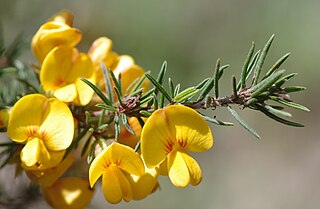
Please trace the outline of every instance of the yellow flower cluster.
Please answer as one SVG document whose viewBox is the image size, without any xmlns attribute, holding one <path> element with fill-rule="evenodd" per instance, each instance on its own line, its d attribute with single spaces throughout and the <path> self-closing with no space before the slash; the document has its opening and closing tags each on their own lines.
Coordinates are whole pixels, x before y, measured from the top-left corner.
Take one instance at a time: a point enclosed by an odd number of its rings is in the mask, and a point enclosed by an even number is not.
<svg viewBox="0 0 320 209">
<path fill-rule="evenodd" d="M 94 41 L 87 54 L 80 52 L 74 47 L 80 42 L 82 35 L 80 31 L 72 26 L 73 17 L 69 12 L 63 11 L 53 17 L 39 29 L 32 39 L 32 49 L 38 60 L 40 81 L 46 94 L 32 94 L 24 96 L 14 105 L 10 111 L 0 110 L 0 127 L 7 127 L 8 136 L 21 147 L 20 158 L 20 164 L 30 179 L 40 184 L 45 198 L 54 208 L 85 208 L 90 202 L 93 195 L 95 182 L 102 176 L 102 191 L 107 201 L 111 203 L 117 203 L 121 201 L 140 200 L 157 190 L 159 186 L 158 175 L 168 175 L 172 183 L 178 187 L 185 187 L 189 184 L 198 185 L 202 178 L 201 169 L 197 162 L 190 156 L 190 152 L 202 152 L 211 148 L 213 144 L 213 138 L 209 127 L 202 117 L 194 110 L 182 105 L 171 105 L 154 111 L 149 118 L 143 119 L 145 123 L 143 127 L 136 117 L 128 118 L 128 123 L 136 134 L 129 133 L 127 129 L 122 128 L 118 138 L 110 143 L 104 142 L 101 151 L 94 159 L 86 172 L 87 178 L 80 177 L 76 175 L 70 176 L 67 171 L 76 162 L 85 163 L 80 159 L 75 157 L 72 151 L 73 145 L 80 142 L 75 139 L 80 135 L 77 131 L 81 122 L 81 113 L 76 116 L 71 107 L 78 106 L 85 106 L 90 109 L 90 103 L 94 98 L 94 91 L 80 79 L 86 79 L 103 90 L 105 85 L 101 68 L 101 62 L 117 76 L 121 74 L 123 96 L 130 84 L 145 74 L 144 70 L 134 62 L 133 58 L 127 55 L 119 55 L 112 50 L 112 41 L 104 36 Z M 140 139 L 141 145 L 141 155 L 133 149 Z M 148 81 L 141 84 L 144 89 L 148 89 Z M 92 137 L 92 142 L 100 139 Z"/>
</svg>

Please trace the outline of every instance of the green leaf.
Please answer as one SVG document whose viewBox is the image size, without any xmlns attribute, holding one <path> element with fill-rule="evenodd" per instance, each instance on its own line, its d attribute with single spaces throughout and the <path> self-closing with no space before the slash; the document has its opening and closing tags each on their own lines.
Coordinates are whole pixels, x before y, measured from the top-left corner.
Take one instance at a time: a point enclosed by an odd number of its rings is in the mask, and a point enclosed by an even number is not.
<svg viewBox="0 0 320 209">
<path fill-rule="evenodd" d="M 278 60 L 276 62 L 269 70 L 263 78 L 264 79 L 268 77 L 276 71 L 281 65 L 282 64 L 283 64 L 285 60 L 289 57 L 290 53 L 287 53 Z"/>
<path fill-rule="evenodd" d="M 264 107 L 260 105 L 256 105 L 257 108 L 263 113 L 267 116 L 281 123 L 292 126 L 297 127 L 304 127 L 304 125 L 299 123 L 294 122 L 286 120 L 274 114 L 269 111 Z"/>
<path fill-rule="evenodd" d="M 105 83 L 106 92 L 108 92 L 108 96 L 111 104 L 113 104 L 114 100 L 113 102 L 114 95 L 113 94 L 113 89 L 111 81 L 107 71 L 106 67 L 102 61 L 101 64 L 100 63 L 102 69 Z"/>
<path fill-rule="evenodd" d="M 114 112 L 115 112 L 118 110 L 114 107 L 106 104 L 98 103 L 100 104 L 96 104 L 95 106 L 100 108 Z"/>
<path fill-rule="evenodd" d="M 164 80 L 164 78 L 167 68 L 167 63 L 165 60 L 163 63 L 160 71 L 157 78 L 157 82 L 162 85 Z"/>
<path fill-rule="evenodd" d="M 151 81 L 156 88 L 157 89 L 164 95 L 169 102 L 173 101 L 172 100 L 172 99 L 169 95 L 164 89 L 161 85 L 161 84 L 156 81 L 150 74 L 145 74 L 147 78 Z M 155 90 L 155 94 L 157 94 L 156 92 Z"/>
<path fill-rule="evenodd" d="M 174 92 L 174 96 L 175 96 L 179 93 L 180 89 L 180 83 L 178 83 L 175 88 Z"/>
<path fill-rule="evenodd" d="M 202 101 L 208 94 L 212 89 L 214 86 L 214 78 L 212 78 L 214 77 L 210 78 L 200 93 L 199 97 L 198 97 L 197 101 Z"/>
<path fill-rule="evenodd" d="M 253 129 L 242 119 L 238 113 L 229 106 L 227 108 L 228 110 L 231 114 L 236 120 L 241 125 L 249 132 L 255 136 L 256 138 L 260 139 L 260 137 L 257 132 Z"/>
<path fill-rule="evenodd" d="M 265 91 L 271 86 L 281 77 L 285 70 L 281 70 L 273 74 L 264 80 L 260 82 L 254 86 L 249 89 L 249 93 L 250 92 L 253 94 L 250 96 L 254 97 L 256 97 L 258 96 Z"/>
<path fill-rule="evenodd" d="M 152 100 L 153 100 L 154 97 L 152 96 L 148 96 L 150 97 L 147 97 L 142 100 L 140 100 L 139 105 L 141 106 L 146 103 L 147 103 Z"/>
<path fill-rule="evenodd" d="M 119 92 L 120 92 L 120 96 L 122 96 L 122 92 L 121 83 L 120 85 L 119 81 L 115 76 L 112 70 L 109 70 L 109 72 L 114 83 L 116 88 L 118 88 Z M 120 74 L 119 76 L 121 77 Z"/>
<path fill-rule="evenodd" d="M 15 73 L 18 71 L 17 68 L 13 67 L 8 67 L 0 69 L 0 77 L 6 74 Z"/>
<path fill-rule="evenodd" d="M 258 81 L 262 68 L 263 65 L 267 54 L 274 39 L 274 33 L 269 39 L 263 49 L 260 56 L 259 57 L 256 68 L 255 69 L 253 84 L 254 85 L 255 85 L 259 82 Z"/>
<path fill-rule="evenodd" d="M 198 84 L 195 88 L 197 89 L 201 89 L 199 90 L 203 89 L 203 88 L 211 78 L 207 78 L 205 79 Z"/>
<path fill-rule="evenodd" d="M 248 70 L 248 68 L 254 52 L 255 46 L 254 42 L 252 42 L 252 45 L 249 51 L 245 61 L 243 65 L 242 71 L 241 78 L 240 88 L 243 89 L 246 87 L 246 82 Z"/>
<path fill-rule="evenodd" d="M 219 84 L 218 86 L 219 77 L 220 61 L 220 59 L 218 59 L 216 63 L 215 71 L 214 82 L 215 86 L 214 84 L 215 90 L 214 88 L 215 92 L 214 90 L 215 94 L 215 97 L 218 98 L 219 96 Z"/>
<path fill-rule="evenodd" d="M 290 73 L 292 74 L 287 75 L 280 79 L 275 83 L 275 88 L 278 89 L 285 83 L 290 80 L 295 76 L 298 74 L 296 73 Z"/>
<path fill-rule="evenodd" d="M 150 117 L 152 113 L 149 112 L 144 110 L 139 111 L 140 114 L 145 117 Z"/>
<path fill-rule="evenodd" d="M 127 116 L 124 114 L 122 114 L 120 115 L 122 123 L 128 131 L 130 133 L 133 135 L 135 135 L 135 133 L 132 129 L 129 123 L 128 124 Z"/>
<path fill-rule="evenodd" d="M 231 65 L 224 65 L 220 67 L 219 70 L 218 78 L 220 81 L 220 79 L 223 75 L 225 69 L 226 69 Z"/>
<path fill-rule="evenodd" d="M 119 120 L 119 116 L 117 115 L 114 116 L 114 121 L 115 135 L 115 140 L 116 142 L 120 134 L 121 129 Z"/>
<path fill-rule="evenodd" d="M 302 91 L 306 89 L 306 87 L 298 86 L 288 86 L 290 87 L 285 87 L 284 90 L 286 93 L 289 93 Z"/>
<path fill-rule="evenodd" d="M 309 111 L 307 112 L 311 111 L 306 107 L 302 105 L 292 102 L 283 100 L 274 96 L 272 96 L 268 97 L 272 100 L 287 106 L 290 107 L 301 110 L 305 111 Z"/>
<path fill-rule="evenodd" d="M 157 96 L 154 94 L 153 95 L 153 104 L 154 110 L 157 110 L 159 107 Z"/>
<path fill-rule="evenodd" d="M 84 78 L 81 78 L 81 80 L 91 87 L 94 91 L 102 100 L 102 101 L 106 103 L 107 105 L 112 106 L 112 104 L 110 100 L 98 89 L 95 85 L 88 80 Z"/>
<path fill-rule="evenodd" d="M 288 112 L 277 109 L 272 107 L 272 106 L 267 105 L 263 106 L 270 112 L 275 115 L 279 116 L 280 117 L 292 117 L 292 114 Z"/>
<path fill-rule="evenodd" d="M 118 89 L 115 85 L 114 89 L 116 93 L 119 103 L 122 104 L 122 98 L 121 94 L 120 89 Z"/>
<path fill-rule="evenodd" d="M 169 88 L 171 97 L 175 97 L 174 92 L 174 85 L 172 80 L 169 76 L 168 80 Z"/>
<path fill-rule="evenodd" d="M 234 126 L 234 124 L 230 122 L 226 122 L 218 120 L 214 118 L 212 118 L 203 114 L 199 112 L 198 113 L 207 121 L 213 123 L 217 125 L 228 126 Z"/>
<path fill-rule="evenodd" d="M 200 89 L 196 89 L 195 87 L 190 87 L 186 89 L 181 92 L 172 99 L 178 103 L 182 103 L 181 102 L 187 99 L 189 99 L 200 91 Z"/>
</svg>

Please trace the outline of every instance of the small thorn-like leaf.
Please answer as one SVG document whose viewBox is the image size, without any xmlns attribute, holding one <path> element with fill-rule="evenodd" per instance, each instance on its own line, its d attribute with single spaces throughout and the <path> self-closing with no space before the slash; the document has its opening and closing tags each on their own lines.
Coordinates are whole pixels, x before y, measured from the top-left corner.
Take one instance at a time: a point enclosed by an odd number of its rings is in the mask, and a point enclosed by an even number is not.
<svg viewBox="0 0 320 209">
<path fill-rule="evenodd" d="M 145 117 L 150 117 L 152 113 L 149 112 L 144 110 L 139 111 L 140 114 Z"/>
<path fill-rule="evenodd" d="M 256 138 L 260 139 L 260 137 L 257 132 L 253 129 L 242 119 L 238 113 L 229 106 L 227 108 L 228 110 L 235 119 L 235 120 L 249 132 L 255 136 Z"/>
<path fill-rule="evenodd" d="M 298 74 L 296 73 L 292 73 L 288 75 L 287 75 L 280 79 L 275 83 L 275 88 L 277 89 L 281 87 L 282 85 L 290 80 L 295 76 Z"/>
<path fill-rule="evenodd" d="M 189 99 L 199 92 L 201 90 L 194 88 L 196 87 L 190 87 L 186 89 L 181 92 L 173 98 L 174 101 L 178 103 L 180 103 L 185 100 Z"/>
<path fill-rule="evenodd" d="M 122 91 L 121 84 L 120 84 L 118 79 L 120 78 L 117 79 L 114 74 L 112 70 L 109 70 L 109 72 L 113 81 L 113 83 L 114 83 L 116 88 L 119 90 L 120 96 L 122 96 Z M 118 76 L 121 77 L 121 75 Z"/>
<path fill-rule="evenodd" d="M 174 92 L 174 96 L 178 95 L 180 91 L 180 83 L 178 83 L 175 88 Z"/>
<path fill-rule="evenodd" d="M 283 100 L 274 96 L 270 96 L 269 98 L 274 101 L 278 102 L 279 103 L 287 106 L 290 107 L 301 110 L 309 112 L 310 110 L 306 107 L 302 105 L 292 102 Z"/>
<path fill-rule="evenodd" d="M 127 116 L 124 114 L 122 114 L 120 115 L 123 126 L 124 125 L 128 132 L 132 134 L 133 135 L 135 135 L 135 133 L 132 129 L 129 123 L 128 124 Z"/>
<path fill-rule="evenodd" d="M 265 91 L 271 86 L 281 77 L 285 70 L 281 70 L 273 74 L 264 80 L 249 89 L 250 90 L 248 91 L 252 93 L 251 97 L 256 97 L 258 96 Z"/>
<path fill-rule="evenodd" d="M 172 98 L 175 97 L 174 92 L 174 85 L 172 79 L 169 77 L 168 81 L 169 85 L 170 93 Z"/>
<path fill-rule="evenodd" d="M 107 105 L 112 106 L 112 104 L 110 100 L 98 89 L 95 85 L 88 80 L 84 78 L 81 78 L 81 80 L 91 87 L 94 91 L 102 100 L 102 101 L 106 103 Z"/>
<path fill-rule="evenodd" d="M 220 63 L 220 59 L 218 59 L 216 63 L 215 71 L 214 80 L 214 85 L 215 83 L 214 87 L 215 97 L 218 98 L 219 96 L 219 87 L 218 83 L 219 79 L 219 75 Z"/>
<path fill-rule="evenodd" d="M 249 65 L 252 58 L 254 52 L 255 46 L 254 42 L 252 42 L 252 45 L 249 51 L 245 61 L 243 65 L 241 77 L 240 88 L 243 89 L 246 87 L 246 82 L 248 70 Z"/>
<path fill-rule="evenodd" d="M 253 85 L 256 85 L 258 82 L 259 78 L 262 68 L 263 65 L 266 58 L 266 56 L 274 39 L 274 33 L 269 39 L 263 49 L 260 56 L 259 57 L 256 68 L 255 69 L 254 76 Z"/>
<path fill-rule="evenodd" d="M 220 79 L 223 75 L 224 74 L 224 70 L 228 68 L 230 65 L 224 65 L 220 67 L 219 70 L 218 78 L 220 81 Z"/>
<path fill-rule="evenodd" d="M 279 116 L 280 117 L 292 117 L 292 114 L 288 112 L 277 109 L 272 107 L 272 106 L 267 105 L 263 106 L 270 112 L 274 114 L 275 115 Z"/>
<path fill-rule="evenodd" d="M 277 116 L 277 115 L 274 114 L 269 111 L 264 107 L 260 105 L 257 105 L 257 108 L 263 113 L 267 116 L 275 120 L 276 121 L 277 121 L 284 124 L 296 127 L 304 127 L 304 125 L 302 124 L 290 121 L 287 120 Z"/>
<path fill-rule="evenodd" d="M 264 79 L 268 77 L 272 74 L 278 69 L 279 69 L 279 68 L 290 55 L 290 53 L 287 53 L 278 60 L 276 62 L 269 70 L 263 78 Z"/>
<path fill-rule="evenodd" d="M 117 116 L 116 114 L 114 117 L 114 121 L 115 135 L 115 141 L 117 141 L 121 131 L 120 123 L 118 114 Z"/>
<path fill-rule="evenodd" d="M 228 126 L 234 126 L 234 124 L 230 122 L 226 122 L 218 120 L 219 119 L 212 118 L 203 114 L 198 112 L 206 121 L 213 123 L 217 125 Z"/>
<path fill-rule="evenodd" d="M 164 95 L 169 102 L 173 101 L 172 100 L 172 99 L 169 95 L 164 89 L 161 85 L 161 84 L 156 81 L 150 74 L 145 74 L 147 78 L 151 81 L 156 88 L 157 89 Z M 156 90 L 155 93 L 156 95 Z"/>
<path fill-rule="evenodd" d="M 103 74 L 105 83 L 105 89 L 108 94 L 109 99 L 111 103 L 112 105 L 114 101 L 113 100 L 114 96 L 113 93 L 113 89 L 111 81 L 107 70 L 106 67 L 102 61 L 100 64 Z"/>
<path fill-rule="evenodd" d="M 286 93 L 290 93 L 297 92 L 301 91 L 306 90 L 306 87 L 298 86 L 288 86 L 290 87 L 285 87 L 284 90 Z"/>
<path fill-rule="evenodd" d="M 94 106 L 101 108 L 105 110 L 109 110 L 110 111 L 115 112 L 118 110 L 114 107 L 106 104 L 97 104 Z"/>
<path fill-rule="evenodd" d="M 202 90 L 197 100 L 198 101 L 202 101 L 208 94 L 212 89 L 214 86 L 214 78 L 210 78 L 212 79 L 208 80 L 206 84 Z"/>
</svg>

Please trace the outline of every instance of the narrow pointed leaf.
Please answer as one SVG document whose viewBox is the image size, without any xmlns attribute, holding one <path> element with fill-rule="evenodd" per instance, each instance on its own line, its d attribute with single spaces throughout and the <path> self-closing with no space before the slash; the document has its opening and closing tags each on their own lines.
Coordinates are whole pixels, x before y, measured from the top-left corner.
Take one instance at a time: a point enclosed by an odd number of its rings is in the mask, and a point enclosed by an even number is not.
<svg viewBox="0 0 320 209">
<path fill-rule="evenodd" d="M 114 107 L 106 104 L 96 104 L 95 106 L 106 110 L 113 111 L 114 112 L 118 110 Z"/>
<path fill-rule="evenodd" d="M 214 86 L 214 78 L 212 78 L 209 80 L 208 81 L 202 90 L 197 100 L 198 101 L 202 101 L 208 94 L 212 89 Z"/>
<path fill-rule="evenodd" d="M 186 89 L 181 92 L 172 99 L 177 102 L 178 103 L 179 103 L 185 100 L 190 98 L 199 92 L 199 89 L 197 89 L 194 87 L 190 87 Z"/>
<path fill-rule="evenodd" d="M 220 59 L 218 59 L 216 63 L 215 72 L 214 80 L 215 84 L 214 87 L 215 97 L 218 98 L 219 96 L 219 87 L 218 83 L 219 79 L 219 75 L 220 63 Z"/>
<path fill-rule="evenodd" d="M 112 106 L 112 104 L 110 100 L 98 89 L 95 85 L 88 80 L 84 78 L 81 78 L 81 80 L 91 87 L 94 91 L 102 100 L 104 102 L 108 105 Z"/>
<path fill-rule="evenodd" d="M 244 89 L 246 86 L 246 80 L 248 71 L 248 67 L 250 63 L 250 61 L 252 58 L 254 52 L 255 46 L 254 42 L 252 42 L 252 45 L 249 51 L 245 61 L 243 65 L 241 77 L 241 81 L 240 85 L 241 87 L 239 88 Z"/>
<path fill-rule="evenodd" d="M 275 83 L 275 87 L 276 89 L 280 88 L 283 84 L 290 80 L 295 76 L 298 74 L 296 73 L 292 73 L 288 75 L 287 75 L 280 79 Z"/>
<path fill-rule="evenodd" d="M 219 68 L 218 78 L 220 81 L 220 79 L 223 75 L 225 69 L 226 69 L 231 65 L 224 65 Z"/>
<path fill-rule="evenodd" d="M 284 69 L 273 74 L 264 80 L 257 84 L 248 90 L 252 93 L 252 97 L 256 97 L 260 95 L 261 93 L 265 91 L 271 86 L 281 77 L 284 72 Z"/>
<path fill-rule="evenodd" d="M 292 114 L 288 112 L 273 108 L 272 106 L 267 105 L 263 106 L 270 112 L 275 115 L 279 116 L 280 117 L 292 117 Z"/>
<path fill-rule="evenodd" d="M 289 93 L 302 91 L 306 89 L 306 87 L 298 86 L 288 86 L 290 87 L 285 87 L 284 90 L 286 93 Z"/>
<path fill-rule="evenodd" d="M 178 83 L 175 88 L 174 92 L 174 96 L 178 95 L 180 90 L 180 84 Z"/>
<path fill-rule="evenodd" d="M 151 81 L 156 88 L 157 89 L 164 95 L 169 102 L 173 101 L 172 100 L 172 99 L 169 95 L 164 89 L 161 85 L 162 84 L 160 84 L 149 74 L 145 74 L 147 78 Z M 156 92 L 155 93 L 156 95 Z"/>
<path fill-rule="evenodd" d="M 101 68 L 103 73 L 105 84 L 106 91 L 108 94 L 109 99 L 111 103 L 112 105 L 114 101 L 113 100 L 114 96 L 113 93 L 113 89 L 111 81 L 107 70 L 105 65 L 101 61 Z"/>
<path fill-rule="evenodd" d="M 267 78 L 268 77 L 272 74 L 278 69 L 279 69 L 279 68 L 290 55 L 290 53 L 287 53 L 278 60 L 276 62 L 269 70 L 266 74 L 263 79 Z"/>
<path fill-rule="evenodd" d="M 234 126 L 234 124 L 230 122 L 226 122 L 218 120 L 219 119 L 212 118 L 203 114 L 198 112 L 206 121 L 213 123 L 217 125 L 228 126 Z"/>
<path fill-rule="evenodd" d="M 172 80 L 169 76 L 168 80 L 169 86 L 170 94 L 172 98 L 175 97 L 174 92 L 174 85 Z"/>
<path fill-rule="evenodd" d="M 128 131 L 130 133 L 133 135 L 135 135 L 135 133 L 132 129 L 129 123 L 128 124 L 127 116 L 124 114 L 122 114 L 120 115 L 122 123 Z"/>
<path fill-rule="evenodd" d="M 205 79 L 198 84 L 195 88 L 198 89 L 202 89 L 207 83 L 210 79 L 211 78 L 207 78 Z"/>
<path fill-rule="evenodd" d="M 121 129 L 120 124 L 119 117 L 117 114 L 115 117 L 114 115 L 114 120 L 115 134 L 115 139 L 117 142 L 118 137 L 119 137 Z"/>
<path fill-rule="evenodd" d="M 274 114 L 269 111 L 264 107 L 260 105 L 257 105 L 257 108 L 263 113 L 267 116 L 281 123 L 292 126 L 297 127 L 304 127 L 304 125 L 302 124 L 290 121 L 287 120 L 277 116 L 277 115 Z"/>
<path fill-rule="evenodd" d="M 121 94 L 122 91 L 121 86 L 118 79 L 116 78 L 112 70 L 109 70 L 109 72 L 113 81 L 113 83 L 114 83 L 116 88 L 119 90 L 120 96 L 122 96 L 122 92 Z"/>
<path fill-rule="evenodd" d="M 274 34 L 273 34 L 268 41 L 264 47 L 258 60 L 257 65 L 255 69 L 254 76 L 253 85 L 256 85 L 258 82 L 259 78 L 262 68 L 263 65 L 267 54 L 274 39 Z"/>
<path fill-rule="evenodd" d="M 227 108 L 228 110 L 231 114 L 236 120 L 241 125 L 249 132 L 255 136 L 256 138 L 260 139 L 260 137 L 257 132 L 253 129 L 242 119 L 238 113 L 229 106 Z"/>
<path fill-rule="evenodd" d="M 310 112 L 308 111 L 310 111 L 307 107 L 303 106 L 303 105 L 288 101 L 283 100 L 278 98 L 274 96 L 270 96 L 270 99 L 277 102 L 287 106 L 290 107 L 301 110 L 306 111 Z"/>
</svg>

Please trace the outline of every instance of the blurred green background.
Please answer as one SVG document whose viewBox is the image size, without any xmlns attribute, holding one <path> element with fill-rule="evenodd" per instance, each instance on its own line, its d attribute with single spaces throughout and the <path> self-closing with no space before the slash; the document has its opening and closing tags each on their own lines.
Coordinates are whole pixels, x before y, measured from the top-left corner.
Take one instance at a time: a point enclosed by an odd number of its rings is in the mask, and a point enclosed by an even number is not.
<svg viewBox="0 0 320 209">
<path fill-rule="evenodd" d="M 277 34 L 264 68 L 271 66 L 277 59 L 287 52 L 291 52 L 291 56 L 283 66 L 289 73 L 298 72 L 299 76 L 290 82 L 308 88 L 305 92 L 292 95 L 295 101 L 304 104 L 311 109 L 310 113 L 292 110 L 295 120 L 305 124 L 306 128 L 294 128 L 279 124 L 266 118 L 260 113 L 243 110 L 241 114 L 254 129 L 262 136 L 262 140 L 257 140 L 239 126 L 229 128 L 216 126 L 212 126 L 215 143 L 214 148 L 208 152 L 193 155 L 202 167 L 203 181 L 199 186 L 180 189 L 173 187 L 167 178 L 160 178 L 161 190 L 141 201 L 111 205 L 105 202 L 99 187 L 90 208 L 133 208 L 142 209 L 146 208 L 161 209 L 165 208 L 206 209 L 214 208 L 221 209 L 275 209 L 279 208 L 302 209 L 318 209 L 320 204 L 320 146 L 319 133 L 320 101 L 317 87 L 320 76 L 320 11 L 320 0 L 314 0 L 271 0 L 267 1 L 247 0 L 201 0 L 197 1 L 187 0 L 164 1 L 146 0 L 117 1 L 105 0 L 58 0 L 52 1 L 30 0 L 0 0 L 0 16 L 3 22 L 5 37 L 8 43 L 19 33 L 24 32 L 25 40 L 30 41 L 32 36 L 47 19 L 62 9 L 68 9 L 76 15 L 74 25 L 83 32 L 83 38 L 79 48 L 83 51 L 87 51 L 92 41 L 101 36 L 110 37 L 113 41 L 115 51 L 121 54 L 131 54 L 138 64 L 156 74 L 164 60 L 168 61 L 169 76 L 184 87 L 195 84 L 212 74 L 216 59 L 221 58 L 222 63 L 232 65 L 225 74 L 221 87 L 221 94 L 231 94 L 231 75 L 235 74 L 239 78 L 241 67 L 252 41 L 260 48 L 272 34 Z M 233 120 L 223 109 L 219 109 L 209 114 L 218 116 L 222 119 Z M 21 59 L 30 64 L 35 61 L 30 50 Z M 5 181 L 7 177 L 1 176 L 0 183 Z"/>
</svg>

